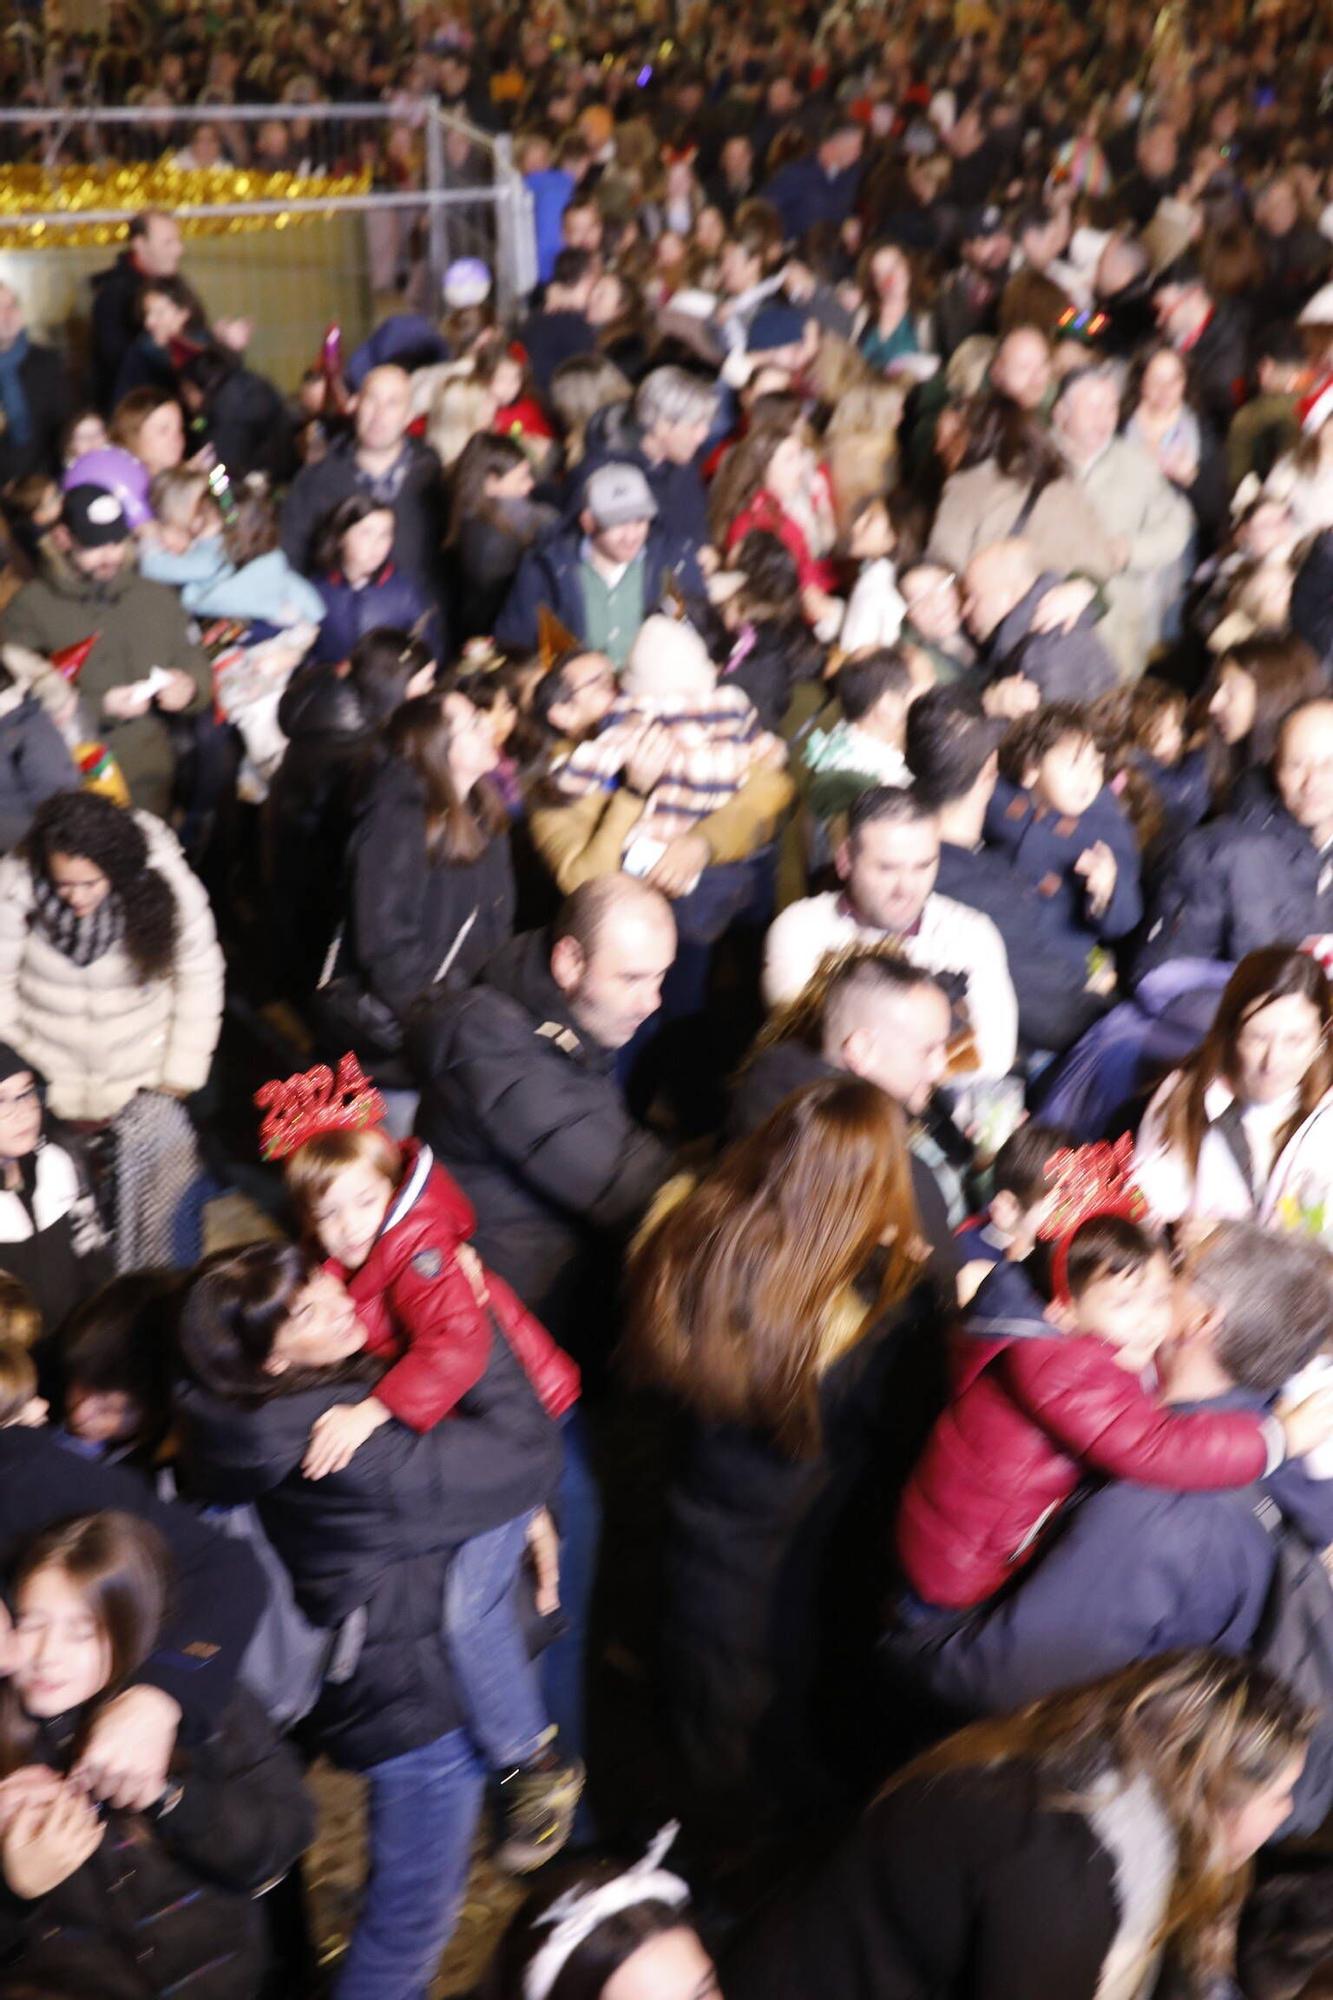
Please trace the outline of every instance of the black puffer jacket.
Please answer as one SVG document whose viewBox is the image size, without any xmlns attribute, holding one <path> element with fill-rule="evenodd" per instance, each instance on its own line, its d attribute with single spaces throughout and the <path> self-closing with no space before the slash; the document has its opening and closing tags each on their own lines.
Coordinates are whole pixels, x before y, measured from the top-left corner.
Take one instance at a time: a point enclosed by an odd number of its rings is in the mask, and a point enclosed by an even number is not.
<svg viewBox="0 0 1333 2000">
<path fill-rule="evenodd" d="M 1272 944 L 1298 945 L 1306 936 L 1333 931 L 1333 881 L 1326 861 L 1309 836 L 1271 792 L 1256 795 L 1236 812 L 1197 829 L 1182 842 L 1156 898 L 1145 947 L 1135 968 L 1139 976 L 1169 959 L 1189 957 L 1229 962 Z"/>
<path fill-rule="evenodd" d="M 360 801 L 382 754 L 379 731 L 365 712 L 353 684 L 329 665 L 321 663 L 301 668 L 284 691 L 277 718 L 289 744 L 271 785 L 265 820 L 266 875 L 272 891 L 276 942 L 287 991 L 298 1001 L 313 988 L 341 917 L 345 899 L 345 860 Z"/>
<path fill-rule="evenodd" d="M 550 940 L 544 931 L 518 936 L 486 966 L 479 983 L 464 995 L 446 997 L 411 1025 L 408 1051 L 423 1090 L 417 1128 L 477 1208 L 477 1250 L 563 1343 L 581 1333 L 585 1351 L 589 1322 L 604 1318 L 609 1304 L 608 1256 L 634 1227 L 671 1171 L 671 1158 L 655 1138 L 631 1118 L 614 1075 L 615 1055 L 580 1033 L 549 971 Z"/>
<path fill-rule="evenodd" d="M 464 988 L 484 963 L 512 934 L 515 899 L 512 863 L 506 832 L 493 836 L 476 862 L 433 862 L 427 854 L 425 794 L 421 780 L 402 760 L 386 761 L 374 780 L 348 852 L 350 958 L 366 987 L 401 1018 L 419 998 L 437 984 L 447 960 L 446 986 Z"/>
<path fill-rule="evenodd" d="M 348 1680 L 326 1687 L 310 1722 L 318 1742 L 338 1764 L 360 1770 L 433 1741 L 464 1722 L 441 1632 L 443 1590 L 450 1557 L 459 1544 L 550 1500 L 560 1475 L 561 1440 L 505 1341 L 495 1341 L 485 1374 L 451 1419 L 418 1437 L 395 1422 L 376 1431 L 342 1471 L 316 1483 L 302 1477 L 301 1467 L 312 1426 L 328 1407 L 363 1400 L 372 1385 L 366 1380 L 282 1394 L 255 1408 L 226 1404 L 189 1382 L 178 1389 L 177 1407 L 188 1496 L 199 1503 L 257 1504 L 268 1537 L 292 1578 L 298 1602 L 314 1624 L 333 1630 L 364 1610 L 364 1638 Z"/>
<path fill-rule="evenodd" d="M 8 852 L 24 838 L 37 807 L 58 791 L 76 788 L 79 776 L 58 730 L 38 700 L 17 687 L 0 688 L 0 852 Z"/>
<path fill-rule="evenodd" d="M 239 1690 L 214 1733 L 174 1766 L 172 1784 L 181 1787 L 177 1804 L 161 1816 L 110 1810 L 101 1846 L 75 1873 L 44 1897 L 28 1903 L 0 1889 L 0 1936 L 39 1991 L 64 1992 L 63 1978 L 95 1965 L 104 1973 L 106 1993 L 190 2000 L 250 2000 L 259 1991 L 270 1956 L 267 1918 L 258 1894 L 286 1874 L 313 1838 L 314 1816 L 296 1757 L 276 1736 L 256 1700 Z M 63 1772 L 72 1760 L 75 1717 L 43 1727 L 34 1759 Z"/>
</svg>

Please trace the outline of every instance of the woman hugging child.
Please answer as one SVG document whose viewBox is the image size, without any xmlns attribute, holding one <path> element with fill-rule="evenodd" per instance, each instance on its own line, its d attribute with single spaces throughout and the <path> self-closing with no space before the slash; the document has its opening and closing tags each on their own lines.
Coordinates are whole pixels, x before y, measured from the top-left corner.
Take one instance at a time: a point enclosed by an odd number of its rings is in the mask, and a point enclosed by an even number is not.
<svg viewBox="0 0 1333 2000">
<path fill-rule="evenodd" d="M 467 1242 L 475 1222 L 470 1203 L 422 1144 L 396 1142 L 383 1128 L 385 1105 L 348 1054 L 334 1077 L 326 1068 L 270 1084 L 257 1094 L 264 1158 L 284 1161 L 284 1179 L 303 1229 L 347 1288 L 367 1333 L 366 1353 L 395 1358 L 369 1398 L 327 1411 L 314 1426 L 303 1470 L 312 1480 L 339 1471 L 379 1426 L 395 1420 L 420 1433 L 446 1418 L 467 1421 L 470 1396 L 499 1377 L 501 1393 L 536 1395 L 553 1422 L 569 1414 L 579 1395 L 579 1372 L 505 1284 L 485 1268 Z M 554 1532 L 544 1510 L 470 1539 L 454 1554 L 443 1612 L 444 1631 L 474 1739 L 502 1781 L 507 1837 L 496 1858 L 515 1872 L 539 1866 L 567 1841 L 583 1783 L 582 1765 L 561 1761 L 519 1620 L 516 1585 L 526 1546 L 532 1541 L 538 1570 L 537 1609 L 553 1613 L 559 1602 L 546 1574 Z"/>
</svg>

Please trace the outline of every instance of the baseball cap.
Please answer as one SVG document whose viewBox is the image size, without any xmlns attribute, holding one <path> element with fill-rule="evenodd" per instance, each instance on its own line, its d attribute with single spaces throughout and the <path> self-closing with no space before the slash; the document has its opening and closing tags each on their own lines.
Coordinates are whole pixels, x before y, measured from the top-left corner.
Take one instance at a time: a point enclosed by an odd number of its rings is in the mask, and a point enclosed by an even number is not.
<svg viewBox="0 0 1333 2000">
<path fill-rule="evenodd" d="M 88 549 L 100 547 L 130 539 L 131 530 L 119 499 L 103 488 L 88 483 L 71 488 L 64 495 L 61 519 L 76 545 Z"/>
<path fill-rule="evenodd" d="M 654 520 L 659 512 L 643 472 L 633 464 L 612 462 L 599 467 L 589 476 L 585 490 L 585 505 L 600 528 L 612 528 L 633 522 Z"/>
</svg>

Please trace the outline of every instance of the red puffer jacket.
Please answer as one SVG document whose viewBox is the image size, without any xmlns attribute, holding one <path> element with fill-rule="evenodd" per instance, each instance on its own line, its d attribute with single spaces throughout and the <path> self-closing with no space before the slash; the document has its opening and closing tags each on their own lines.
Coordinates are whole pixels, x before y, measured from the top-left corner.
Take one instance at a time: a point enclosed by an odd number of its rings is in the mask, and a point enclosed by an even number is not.
<svg viewBox="0 0 1333 2000">
<path fill-rule="evenodd" d="M 952 1401 L 938 1422 L 905 1491 L 897 1523 L 898 1558 L 911 1588 L 929 1604 L 958 1609 L 974 1606 L 995 1593 L 1030 1554 L 1044 1525 L 1089 1470 L 1117 1479 L 1184 1491 L 1244 1486 L 1257 1479 L 1283 1455 L 1280 1426 L 1250 1413 L 1176 1414 L 1145 1392 L 1137 1378 L 1117 1365 L 1112 1347 L 1092 1336 L 1058 1334 L 1043 1317 L 1041 1301 L 1017 1266 L 1001 1263 L 978 1290 Z"/>
<path fill-rule="evenodd" d="M 493 1335 L 490 1316 L 478 1302 L 456 1255 L 475 1229 L 475 1212 L 460 1188 L 434 1161 L 430 1149 L 410 1141 L 404 1148 L 406 1173 L 369 1257 L 350 1279 L 335 1261 L 328 1266 L 343 1278 L 366 1328 L 368 1353 L 398 1357 L 376 1386 L 374 1394 L 405 1426 L 422 1433 L 451 1413 L 485 1372 Z M 579 1396 L 579 1370 L 500 1278 L 485 1271 L 491 1311 L 550 1418 L 557 1420 L 571 1408 Z"/>
</svg>

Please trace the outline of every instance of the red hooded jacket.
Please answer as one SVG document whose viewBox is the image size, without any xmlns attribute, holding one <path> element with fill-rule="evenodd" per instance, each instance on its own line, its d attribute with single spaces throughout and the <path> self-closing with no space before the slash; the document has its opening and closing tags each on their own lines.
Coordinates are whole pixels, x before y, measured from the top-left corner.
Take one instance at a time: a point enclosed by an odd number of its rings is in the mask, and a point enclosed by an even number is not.
<svg viewBox="0 0 1333 2000">
<path fill-rule="evenodd" d="M 950 1404 L 937 1422 L 904 1493 L 897 1524 L 897 1556 L 912 1591 L 932 1605 L 960 1609 L 977 1605 L 1000 1589 L 1030 1555 L 1045 1524 L 1089 1470 L 1121 1480 L 1182 1491 L 1242 1487 L 1260 1478 L 1282 1454 L 1277 1427 L 1250 1412 L 1178 1414 L 1146 1393 L 1137 1377 L 1119 1366 L 1112 1346 L 1093 1335 L 1061 1334 L 1044 1319 L 1041 1300 L 1015 1264 L 999 1264 L 977 1293 Z"/>
<path fill-rule="evenodd" d="M 485 1270 L 491 1313 L 479 1305 L 456 1254 L 474 1232 L 475 1214 L 464 1193 L 435 1161 L 429 1148 L 410 1141 L 404 1146 L 405 1174 L 366 1262 L 350 1278 L 333 1259 L 328 1266 L 344 1280 L 367 1332 L 366 1352 L 395 1359 L 373 1392 L 397 1419 L 416 1432 L 425 1432 L 451 1413 L 485 1373 L 491 1351 L 493 1315 L 548 1415 L 556 1421 L 571 1408 L 579 1396 L 579 1370 L 500 1278 Z"/>
</svg>

